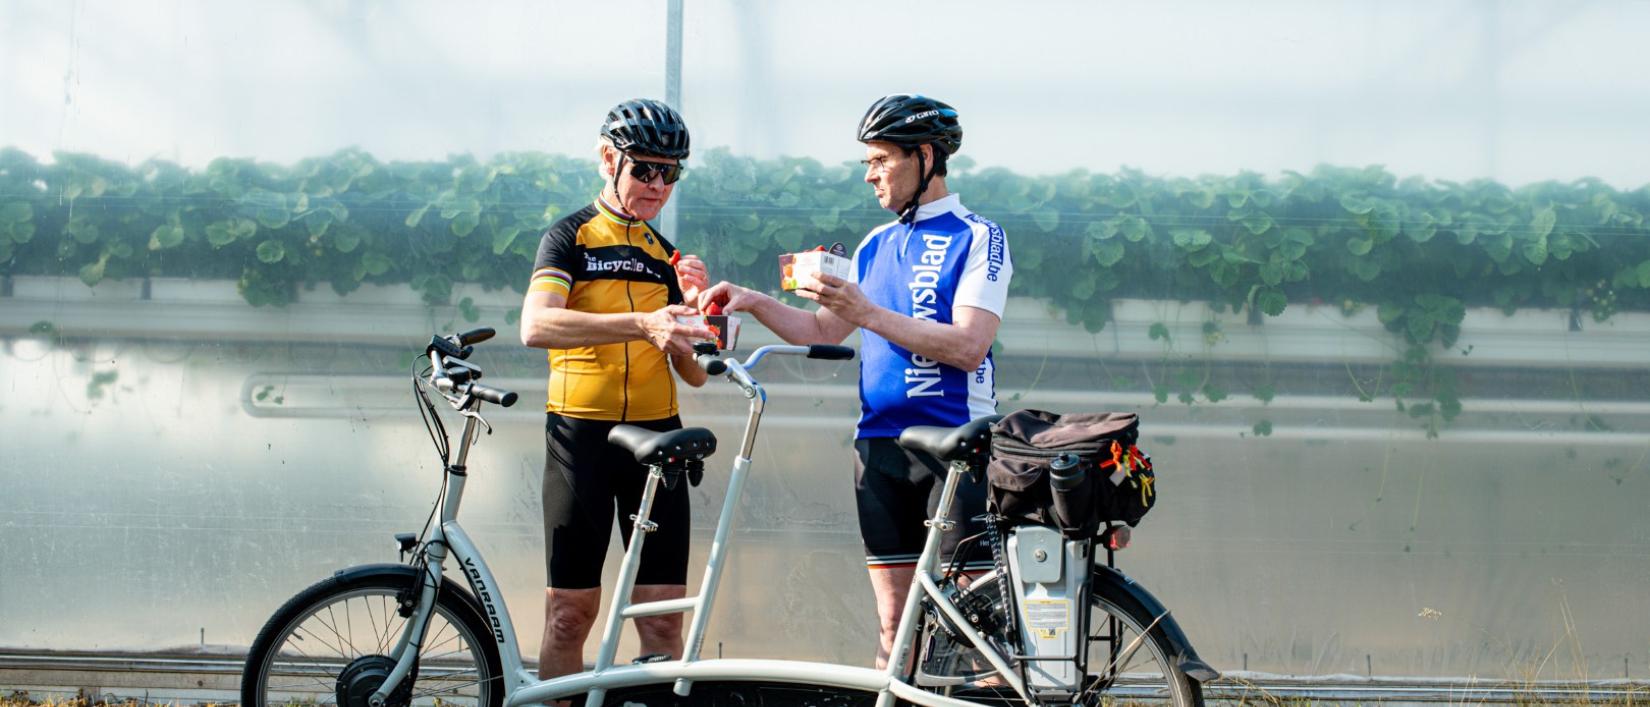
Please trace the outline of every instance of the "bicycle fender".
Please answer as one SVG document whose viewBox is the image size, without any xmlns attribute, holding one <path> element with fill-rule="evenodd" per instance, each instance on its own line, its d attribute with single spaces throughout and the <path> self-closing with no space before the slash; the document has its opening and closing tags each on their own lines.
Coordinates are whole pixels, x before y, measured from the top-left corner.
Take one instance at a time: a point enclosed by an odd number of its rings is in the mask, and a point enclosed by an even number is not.
<svg viewBox="0 0 1650 707">
<path fill-rule="evenodd" d="M 1191 643 L 1172 614 L 1155 596 L 1128 576 L 1113 568 L 1095 565 L 1091 580 L 1091 589 L 1099 595 L 1115 602 L 1131 604 L 1147 615 L 1154 617 L 1156 624 L 1152 631 L 1170 646 L 1179 667 L 1185 674 L 1202 684 L 1220 678 L 1220 673 L 1199 658 Z"/>
<path fill-rule="evenodd" d="M 411 586 L 420 579 L 419 569 L 409 565 L 394 563 L 376 563 L 350 567 L 338 570 L 333 573 L 333 578 L 340 582 L 376 576 L 385 576 L 404 579 Z M 486 625 L 486 611 L 468 588 L 456 582 L 449 577 L 443 576 L 440 593 L 458 598 L 464 606 L 473 612 Z"/>
</svg>

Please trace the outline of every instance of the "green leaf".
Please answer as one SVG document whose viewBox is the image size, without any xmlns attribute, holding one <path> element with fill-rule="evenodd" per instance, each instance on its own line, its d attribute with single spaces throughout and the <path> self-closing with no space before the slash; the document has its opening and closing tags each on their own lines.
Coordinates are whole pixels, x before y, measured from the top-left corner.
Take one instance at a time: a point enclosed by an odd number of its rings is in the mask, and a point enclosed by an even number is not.
<svg viewBox="0 0 1650 707">
<path fill-rule="evenodd" d="M 1383 267 L 1381 261 L 1371 258 L 1356 258 L 1349 265 L 1349 270 L 1354 277 L 1363 282 L 1372 282 L 1381 274 Z"/>
<path fill-rule="evenodd" d="M 1169 330 L 1165 324 L 1161 322 L 1155 322 L 1149 327 L 1148 334 L 1150 340 L 1162 340 L 1166 344 L 1171 341 Z"/>
<path fill-rule="evenodd" d="M 492 248 L 494 255 L 501 255 L 508 251 L 510 247 L 522 231 L 519 227 L 510 226 L 512 227 L 502 227 L 495 230 L 493 239 Z"/>
<path fill-rule="evenodd" d="M 1253 235 L 1259 235 L 1271 229 L 1274 224 L 1274 222 L 1270 215 L 1263 212 L 1249 215 L 1241 219 L 1240 223 Z"/>
<path fill-rule="evenodd" d="M 85 215 L 76 215 L 69 220 L 64 229 L 75 241 L 84 244 L 89 244 L 97 241 L 100 234 L 99 228 L 93 219 Z"/>
<path fill-rule="evenodd" d="M 1411 313 L 1406 322 L 1407 333 L 1414 342 L 1424 344 L 1431 340 L 1436 323 L 1433 318 L 1424 314 Z"/>
<path fill-rule="evenodd" d="M 1175 246 L 1187 251 L 1197 251 L 1203 249 L 1213 241 L 1213 237 L 1204 229 L 1173 229 L 1171 233 L 1172 241 Z"/>
<path fill-rule="evenodd" d="M 1542 235 L 1539 239 L 1526 242 L 1521 245 L 1521 252 L 1528 261 L 1534 265 L 1539 266 L 1545 263 L 1549 254 L 1547 237 Z"/>
<path fill-rule="evenodd" d="M 334 232 L 333 245 L 340 253 L 349 253 L 355 250 L 362 241 L 362 232 L 357 228 L 343 227 Z"/>
<path fill-rule="evenodd" d="M 382 275 L 388 272 L 393 265 L 393 261 L 388 257 L 382 254 L 375 252 L 368 252 L 362 255 L 361 261 L 364 271 L 367 275 L 376 276 Z"/>
<path fill-rule="evenodd" d="M 1073 278 L 1070 292 L 1073 297 L 1080 301 L 1086 301 L 1093 297 L 1097 289 L 1097 279 L 1094 271 L 1090 270 L 1077 277 Z"/>
<path fill-rule="evenodd" d="M 1253 425 L 1251 430 L 1254 435 L 1262 437 L 1269 436 L 1273 433 L 1273 423 L 1269 420 L 1261 420 Z"/>
<path fill-rule="evenodd" d="M 279 262 L 285 257 L 286 253 L 285 246 L 280 242 L 272 239 L 263 241 L 256 249 L 256 256 L 262 262 L 271 264 Z"/>
<path fill-rule="evenodd" d="M 1208 248 L 1193 252 L 1187 255 L 1187 262 L 1194 267 L 1199 268 L 1205 268 L 1222 257 L 1219 249 L 1215 248 Z"/>
<path fill-rule="evenodd" d="M 335 220 L 330 212 L 324 210 L 317 210 L 309 213 L 303 219 L 308 232 L 313 237 L 323 237 Z"/>
<path fill-rule="evenodd" d="M 219 247 L 254 236 L 257 230 L 257 224 L 251 220 L 243 219 L 233 219 L 226 221 L 216 222 L 208 225 L 206 230 L 209 243 L 215 247 Z"/>
<path fill-rule="evenodd" d="M 1033 212 L 1033 220 L 1040 230 L 1046 233 L 1051 232 L 1057 229 L 1060 223 L 1060 215 L 1059 211 L 1052 209 L 1044 208 Z"/>
<path fill-rule="evenodd" d="M 482 208 L 478 199 L 474 197 L 462 197 L 448 200 L 441 210 L 441 218 L 455 219 L 462 214 L 466 214 L 479 217 Z"/>
<path fill-rule="evenodd" d="M 1125 247 L 1123 243 L 1115 240 L 1105 240 L 1094 243 L 1092 247 L 1095 259 L 1101 266 L 1109 268 L 1121 261 L 1125 254 Z"/>
<path fill-rule="evenodd" d="M 108 256 L 104 255 L 97 260 L 84 265 L 79 269 L 78 274 L 80 280 L 89 287 L 94 286 L 100 282 L 104 277 Z"/>
<path fill-rule="evenodd" d="M 1374 210 L 1376 203 L 1364 195 L 1349 193 L 1343 195 L 1339 198 L 1339 202 L 1343 209 L 1355 215 L 1362 215 L 1367 214 Z"/>
<path fill-rule="evenodd" d="M 1640 287 L 1650 289 L 1650 260 L 1646 260 L 1637 266 L 1636 271 L 1638 282 Z"/>
<path fill-rule="evenodd" d="M 1548 206 L 1535 212 L 1531 225 L 1534 238 L 1543 239 L 1551 233 L 1557 221 L 1557 214 L 1552 206 Z"/>
<path fill-rule="evenodd" d="M 157 227 L 152 233 L 148 246 L 149 250 L 161 250 L 175 247 L 184 241 L 184 232 L 181 226 L 170 224 Z"/>
<path fill-rule="evenodd" d="M 827 210 L 810 214 L 810 222 L 817 228 L 824 231 L 834 231 L 840 226 L 840 209 L 833 207 Z M 747 265 L 750 263 L 743 263 Z"/>
<path fill-rule="evenodd" d="M 1283 230 L 1283 239 L 1278 246 L 1278 252 L 1290 260 L 1297 260 L 1304 256 L 1311 245 L 1316 241 L 1310 230 L 1298 227 L 1290 227 Z"/>
<path fill-rule="evenodd" d="M 1413 241 L 1417 243 L 1424 243 L 1430 241 L 1435 235 L 1437 230 L 1434 217 L 1429 213 L 1423 213 L 1418 221 L 1405 224 L 1402 231 Z"/>
<path fill-rule="evenodd" d="M 1286 295 L 1280 290 L 1273 288 L 1266 288 L 1256 294 L 1256 306 L 1268 316 L 1278 316 L 1286 309 L 1288 302 Z"/>
<path fill-rule="evenodd" d="M 431 204 L 426 204 L 411 212 L 403 221 L 404 225 L 408 228 L 417 228 L 425 215 L 431 207 Z"/>
<path fill-rule="evenodd" d="M 246 193 L 241 200 L 246 213 L 266 228 L 275 229 L 282 228 L 290 222 L 292 214 L 288 207 L 285 195 L 261 188 L 254 188 Z"/>
<path fill-rule="evenodd" d="M 467 236 L 476 229 L 480 219 L 478 212 L 463 211 L 457 214 L 450 223 L 450 230 L 456 236 L 461 238 Z"/>
<path fill-rule="evenodd" d="M 1111 238 L 1118 234 L 1120 217 L 1115 217 L 1101 221 L 1094 221 L 1089 223 L 1085 230 L 1085 234 L 1092 238 L 1102 240 Z"/>
<path fill-rule="evenodd" d="M 1129 242 L 1139 242 L 1149 235 L 1152 230 L 1149 224 L 1139 217 L 1126 215 L 1119 224 L 1119 231 Z"/>
<path fill-rule="evenodd" d="M 1373 248 L 1374 242 L 1371 238 L 1352 237 L 1346 241 L 1346 247 L 1353 255 L 1360 256 L 1364 256 L 1369 254 Z"/>
</svg>

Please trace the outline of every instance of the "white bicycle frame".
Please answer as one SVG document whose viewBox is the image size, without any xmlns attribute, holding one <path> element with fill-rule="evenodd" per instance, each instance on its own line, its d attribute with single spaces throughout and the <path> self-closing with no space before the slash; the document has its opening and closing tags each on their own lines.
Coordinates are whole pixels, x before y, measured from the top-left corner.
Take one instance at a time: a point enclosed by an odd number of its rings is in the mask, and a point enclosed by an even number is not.
<svg viewBox="0 0 1650 707">
<path fill-rule="evenodd" d="M 502 660 L 506 707 L 523 707 L 588 693 L 585 705 L 600 706 L 608 690 L 672 682 L 675 694 L 688 697 L 695 681 L 757 681 L 840 688 L 878 693 L 877 707 L 892 707 L 895 698 L 930 707 L 979 707 L 976 703 L 924 691 L 902 680 L 901 673 L 914 646 L 919 625 L 921 598 L 928 597 L 996 670 L 1001 679 L 1023 699 L 1032 702 L 1017 670 L 978 633 L 939 588 L 941 538 L 953 523 L 947 517 L 964 469 L 954 464 L 944 480 L 941 500 L 929 527 L 886 670 L 823 663 L 764 659 L 700 659 L 700 652 L 727 555 L 733 519 L 751 467 L 751 455 L 766 401 L 765 390 L 749 373 L 769 354 L 807 355 L 808 346 L 761 346 L 743 362 L 728 358 L 726 376 L 743 390 L 751 406 L 740 450 L 734 462 L 699 593 L 695 596 L 634 604 L 630 600 L 655 494 L 663 478 L 660 468 L 651 468 L 637 515 L 632 516 L 633 529 L 607 615 L 595 664 L 592 670 L 541 681 L 523 665 L 514 627 L 492 572 L 456 518 L 467 476 L 465 464 L 469 449 L 478 432 L 478 416 L 468 412 L 439 519 L 426 542 L 426 579 L 414 614 L 390 655 L 398 664 L 368 702 L 379 707 L 411 669 L 418 652 L 407 647 L 421 645 L 450 549 L 484 610 Z M 624 619 L 688 611 L 694 612 L 681 659 L 641 664 L 614 665 Z"/>
</svg>

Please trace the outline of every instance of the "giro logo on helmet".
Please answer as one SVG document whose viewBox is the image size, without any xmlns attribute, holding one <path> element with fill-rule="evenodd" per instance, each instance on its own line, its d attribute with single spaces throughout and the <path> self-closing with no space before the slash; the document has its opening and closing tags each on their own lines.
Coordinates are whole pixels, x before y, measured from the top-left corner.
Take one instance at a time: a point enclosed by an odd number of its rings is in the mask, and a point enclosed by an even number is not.
<svg viewBox="0 0 1650 707">
<path fill-rule="evenodd" d="M 909 124 L 919 120 L 939 115 L 942 111 L 935 109 L 907 117 L 904 121 L 905 124 Z"/>
</svg>

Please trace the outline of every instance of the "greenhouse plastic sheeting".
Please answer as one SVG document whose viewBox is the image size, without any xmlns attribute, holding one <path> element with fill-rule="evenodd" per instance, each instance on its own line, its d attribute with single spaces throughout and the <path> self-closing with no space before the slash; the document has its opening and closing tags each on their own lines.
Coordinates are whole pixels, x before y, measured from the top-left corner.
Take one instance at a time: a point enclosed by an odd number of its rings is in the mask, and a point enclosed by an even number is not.
<svg viewBox="0 0 1650 707">
<path fill-rule="evenodd" d="M 1358 393 L 1389 382 L 1404 341 L 1378 318 L 1376 303 L 1295 302 L 1272 319 L 1186 301 L 1167 285 L 1141 289 L 1076 325 L 1046 300 L 1013 299 L 996 354 L 1002 408 L 1139 411 L 1163 495 L 1117 563 L 1166 603 L 1205 659 L 1219 669 L 1295 674 L 1597 678 L 1650 676 L 1650 314 L 1633 310 L 1595 319 L 1578 307 L 1503 312 L 1473 302 L 1456 342 L 1431 354 L 1459 377 L 1460 413 L 1441 416 L 1430 398 Z M 411 398 L 408 368 L 428 335 L 487 323 L 503 331 L 475 359 L 523 398 L 477 447 L 461 519 L 491 562 L 527 647 L 542 625 L 543 355 L 515 341 L 511 283 L 458 283 L 434 305 L 403 283 L 369 284 L 346 295 L 300 285 L 288 302 L 254 307 L 233 274 L 134 273 L 104 279 L 96 258 L 51 272 L 0 271 L 0 649 L 238 651 L 285 598 L 340 566 L 395 560 L 394 533 L 420 529 L 441 478 Z M 1523 184 L 1596 178 L 1627 199 L 1649 181 L 1650 92 L 1640 41 L 1650 10 L 1644 3 L 1356 3 L 946 4 L 686 2 L 684 6 L 682 99 L 697 153 L 844 164 L 862 156 L 852 130 L 868 102 L 889 91 L 922 91 L 951 101 L 965 116 L 967 169 L 1043 176 L 1078 169 L 1187 177 L 1379 164 L 1398 177 Z M 133 166 L 157 158 L 198 173 L 223 156 L 281 167 L 354 147 L 387 164 L 535 152 L 589 159 L 603 111 L 624 97 L 665 94 L 666 3 L 490 3 L 483 7 L 358 1 L 257 4 L 103 1 L 0 4 L 0 145 L 50 165 L 61 151 Z M 705 654 L 871 662 L 876 625 L 851 496 L 856 364 L 788 361 L 768 369 L 773 394 Z M 725 442 L 693 496 L 693 584 L 698 581 L 745 406 L 731 385 L 682 391 L 683 420 L 712 428 Z M 684 231 L 681 242 L 734 263 L 719 233 Z M 1016 281 L 1063 282 L 1060 262 L 1017 267 Z M 1043 237 L 1033 218 L 1005 216 L 1011 245 Z M 874 210 L 869 187 L 844 212 Z M 705 200 L 680 218 L 720 217 Z M 593 194 L 579 193 L 554 206 L 569 212 Z M 753 324 L 744 348 L 772 338 Z"/>
</svg>

